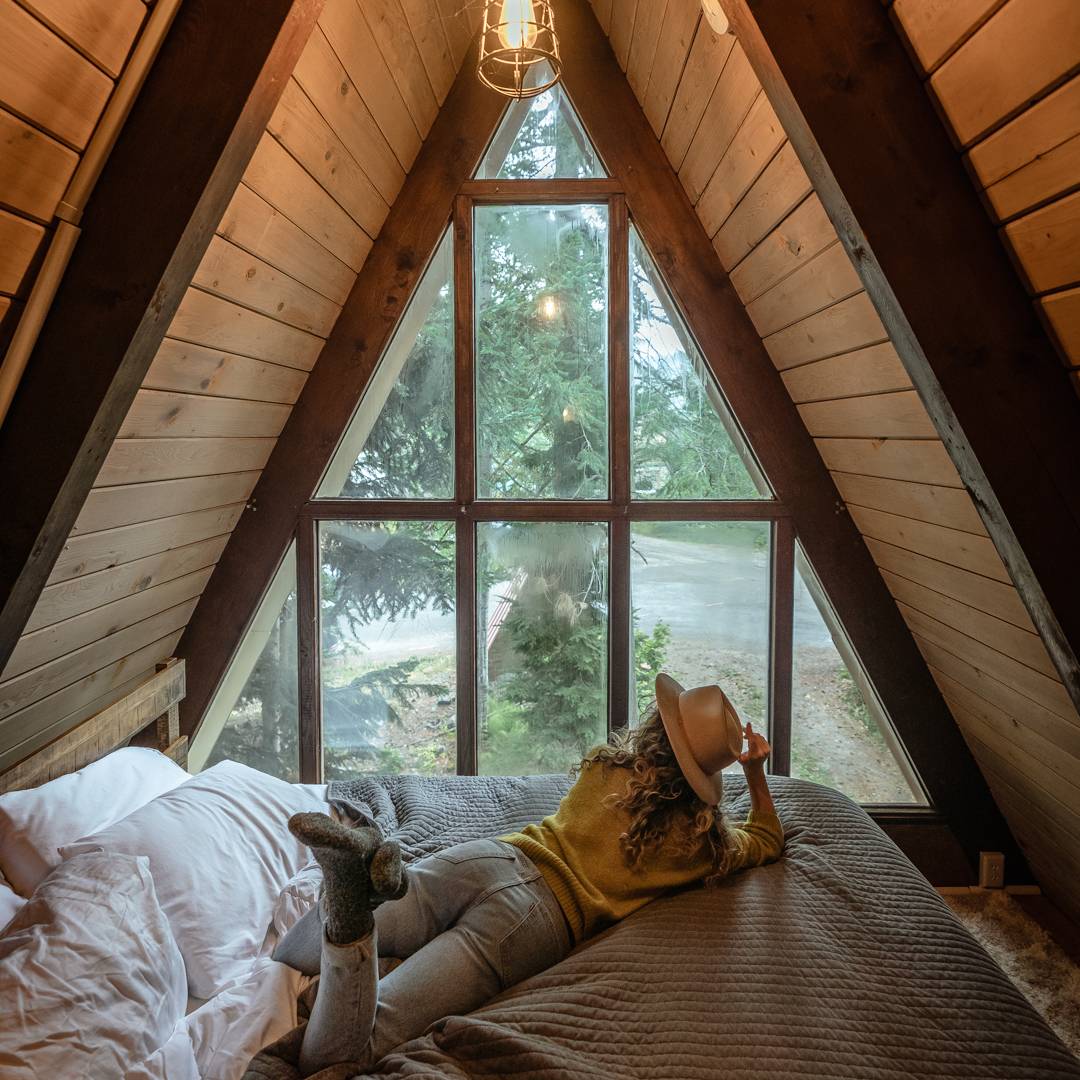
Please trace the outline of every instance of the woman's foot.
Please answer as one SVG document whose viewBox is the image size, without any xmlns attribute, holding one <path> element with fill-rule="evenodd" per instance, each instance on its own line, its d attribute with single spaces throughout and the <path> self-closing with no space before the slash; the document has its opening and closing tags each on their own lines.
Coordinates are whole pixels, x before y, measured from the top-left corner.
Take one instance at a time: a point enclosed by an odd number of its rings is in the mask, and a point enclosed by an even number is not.
<svg viewBox="0 0 1080 1080">
<path fill-rule="evenodd" d="M 380 903 L 403 896 L 407 887 L 399 846 L 393 842 L 384 842 L 379 829 L 366 827 L 348 828 L 322 813 L 309 812 L 294 815 L 289 821 L 290 831 L 311 849 L 324 874 L 322 897 L 327 937 L 335 944 L 347 944 L 369 934 L 374 926 L 373 911 Z"/>
</svg>

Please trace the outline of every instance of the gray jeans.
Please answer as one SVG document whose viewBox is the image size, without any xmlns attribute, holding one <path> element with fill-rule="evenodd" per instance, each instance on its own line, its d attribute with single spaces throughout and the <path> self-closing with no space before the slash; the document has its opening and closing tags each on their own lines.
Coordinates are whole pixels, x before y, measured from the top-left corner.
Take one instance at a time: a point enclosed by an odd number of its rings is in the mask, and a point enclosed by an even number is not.
<svg viewBox="0 0 1080 1080">
<path fill-rule="evenodd" d="M 366 1069 L 392 1048 L 420 1034 L 441 1017 L 471 1011 L 502 990 L 560 961 L 570 949 L 570 933 L 560 906 L 533 862 L 516 847 L 497 840 L 477 840 L 455 846 L 407 866 L 409 889 L 402 899 L 382 904 L 376 911 L 373 934 L 344 946 L 334 945 L 323 933 L 319 988 L 300 1052 L 300 1066 L 304 1076 L 334 1063 L 349 1062 Z M 379 982 L 378 955 L 404 958 L 403 962 Z"/>
</svg>

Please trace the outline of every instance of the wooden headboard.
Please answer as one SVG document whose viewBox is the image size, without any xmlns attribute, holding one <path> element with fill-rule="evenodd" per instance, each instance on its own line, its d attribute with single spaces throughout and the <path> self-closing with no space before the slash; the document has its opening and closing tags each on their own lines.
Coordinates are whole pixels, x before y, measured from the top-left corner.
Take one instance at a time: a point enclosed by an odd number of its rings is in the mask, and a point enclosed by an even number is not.
<svg viewBox="0 0 1080 1080">
<path fill-rule="evenodd" d="M 156 673 L 124 697 L 88 718 L 17 763 L 0 773 L 0 793 L 34 787 L 56 777 L 72 772 L 132 741 L 158 749 L 182 766 L 187 763 L 188 738 L 179 734 L 179 703 L 185 696 L 185 662 L 181 659 L 171 658 L 158 665 Z"/>
</svg>

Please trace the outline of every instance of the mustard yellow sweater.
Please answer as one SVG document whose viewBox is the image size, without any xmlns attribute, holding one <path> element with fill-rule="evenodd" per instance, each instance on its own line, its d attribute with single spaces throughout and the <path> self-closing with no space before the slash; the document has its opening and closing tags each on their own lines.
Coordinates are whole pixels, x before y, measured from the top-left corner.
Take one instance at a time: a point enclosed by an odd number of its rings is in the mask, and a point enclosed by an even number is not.
<svg viewBox="0 0 1080 1080">
<path fill-rule="evenodd" d="M 576 943 L 625 917 L 667 891 L 697 882 L 711 873 L 711 861 L 704 845 L 696 857 L 658 849 L 647 855 L 643 866 L 628 868 L 618 840 L 629 824 L 629 814 L 604 802 L 607 795 L 622 796 L 629 774 L 626 768 L 593 764 L 584 766 L 578 778 L 553 815 L 501 839 L 521 849 L 535 863 L 561 905 Z M 775 813 L 751 813 L 745 824 L 732 830 L 735 844 L 731 871 L 760 865 L 778 859 L 784 844 L 783 827 Z"/>
</svg>

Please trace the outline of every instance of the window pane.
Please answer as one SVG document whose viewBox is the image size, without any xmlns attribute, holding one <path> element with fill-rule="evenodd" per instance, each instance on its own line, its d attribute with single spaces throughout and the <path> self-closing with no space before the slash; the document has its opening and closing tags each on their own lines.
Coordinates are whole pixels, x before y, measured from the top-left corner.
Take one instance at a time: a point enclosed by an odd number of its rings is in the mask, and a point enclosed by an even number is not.
<svg viewBox="0 0 1080 1080">
<path fill-rule="evenodd" d="M 631 231 L 630 253 L 631 327 L 632 494 L 635 498 L 728 500 L 772 497 L 769 487 L 747 448 L 727 405 L 635 229 Z"/>
<path fill-rule="evenodd" d="M 632 525 L 631 595 L 634 621 L 634 689 L 639 712 L 653 702 L 656 672 L 664 670 L 686 687 L 719 683 L 745 720 L 766 731 L 769 633 L 769 524 L 764 522 L 650 522 Z"/>
<path fill-rule="evenodd" d="M 602 177 L 606 174 L 562 86 L 558 84 L 534 98 L 511 102 L 477 173 L 480 179 L 518 179 L 583 178 Z M 541 85 L 552 76 L 547 63 L 535 66 L 527 82 L 534 86 Z"/>
<path fill-rule="evenodd" d="M 450 522 L 334 522 L 320 523 L 320 600 L 323 744 L 324 775 L 327 780 L 367 773 L 452 773 L 456 766 L 455 729 L 455 593 L 454 526 Z"/>
<path fill-rule="evenodd" d="M 475 245 L 477 412 L 477 482 L 480 498 L 604 498 L 607 492 L 607 206 L 481 206 L 475 210 Z"/>
<path fill-rule="evenodd" d="M 866 803 L 925 803 L 925 799 L 897 738 L 857 666 L 857 661 L 838 627 L 831 631 L 816 598 L 822 594 L 810 567 L 800 555 L 796 562 L 791 775 L 840 790 L 856 801 Z"/>
<path fill-rule="evenodd" d="M 421 280 L 373 376 L 318 491 L 318 496 L 391 499 L 452 498 L 454 493 L 454 309 L 452 241 L 448 231 Z"/>
<path fill-rule="evenodd" d="M 607 736 L 608 587 L 608 527 L 595 523 L 485 523 L 478 526 L 479 773 L 489 775 L 563 772 Z"/>
<path fill-rule="evenodd" d="M 246 651 L 254 655 L 254 663 L 202 768 L 206 768 L 226 759 L 232 759 L 290 782 L 299 782 L 297 647 L 297 630 L 294 562 L 287 560 L 287 566 L 278 573 L 233 663 L 244 664 Z M 213 706 L 206 722 L 213 723 Z"/>
</svg>

